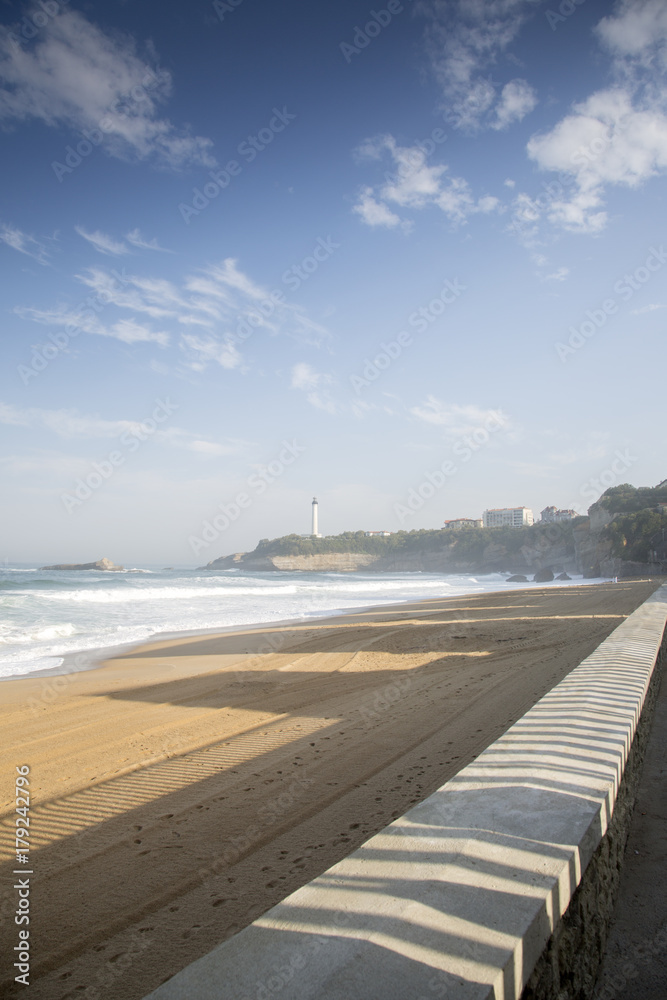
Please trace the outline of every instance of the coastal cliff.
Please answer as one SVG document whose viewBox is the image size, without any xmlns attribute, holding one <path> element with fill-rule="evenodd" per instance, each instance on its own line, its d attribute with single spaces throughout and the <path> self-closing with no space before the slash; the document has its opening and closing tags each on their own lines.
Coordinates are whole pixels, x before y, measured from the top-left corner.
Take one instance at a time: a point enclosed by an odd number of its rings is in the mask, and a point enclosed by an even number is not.
<svg viewBox="0 0 667 1000">
<path fill-rule="evenodd" d="M 456 557 L 456 542 L 437 549 L 422 548 L 416 551 L 391 552 L 386 554 L 354 552 L 338 552 L 285 555 L 259 555 L 255 552 L 234 554 L 216 559 L 200 569 L 223 571 L 236 568 L 249 572 L 286 571 L 319 572 L 410 572 L 477 573 L 506 572 L 510 573 L 535 572 L 544 568 L 551 568 L 558 572 L 574 572 L 576 564 L 574 550 L 561 543 L 556 544 L 524 546 L 525 552 L 512 553 L 502 544 L 491 542 L 486 545 L 478 558 Z"/>
<path fill-rule="evenodd" d="M 587 577 L 632 577 L 667 574 L 667 480 L 655 487 L 637 488 L 627 484 L 608 489 L 589 509 L 587 517 L 581 516 L 567 521 L 520 527 L 399 531 L 385 536 L 368 536 L 362 531 L 324 537 L 291 535 L 272 540 L 263 539 L 252 553 L 240 552 L 213 560 L 200 570 L 224 571 L 236 568 L 251 572 L 291 571 L 312 572 L 426 572 L 475 574 L 498 573 L 522 575 L 575 573 Z"/>
</svg>

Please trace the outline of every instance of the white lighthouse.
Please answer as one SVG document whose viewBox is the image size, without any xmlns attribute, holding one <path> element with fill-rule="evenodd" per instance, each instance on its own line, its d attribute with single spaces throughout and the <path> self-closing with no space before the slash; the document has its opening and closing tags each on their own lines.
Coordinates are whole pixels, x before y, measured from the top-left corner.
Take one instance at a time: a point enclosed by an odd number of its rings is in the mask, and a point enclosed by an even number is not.
<svg viewBox="0 0 667 1000">
<path fill-rule="evenodd" d="M 312 537 L 321 537 L 319 533 L 318 522 L 318 501 L 316 497 L 314 497 L 312 503 Z"/>
</svg>

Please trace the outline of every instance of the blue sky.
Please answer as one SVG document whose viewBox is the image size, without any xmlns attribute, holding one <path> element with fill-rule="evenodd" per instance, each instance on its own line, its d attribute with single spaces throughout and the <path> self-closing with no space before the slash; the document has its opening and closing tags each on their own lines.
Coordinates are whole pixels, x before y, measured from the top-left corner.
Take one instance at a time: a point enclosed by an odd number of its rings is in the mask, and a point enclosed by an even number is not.
<svg viewBox="0 0 667 1000">
<path fill-rule="evenodd" d="M 425 0 L 372 5 L 350 0 L 324 6 L 302 2 L 84 3 L 49 0 L 35 6 L 5 3 L 0 14 L 0 115 L 5 153 L 0 212 L 3 348 L 0 395 L 2 558 L 12 561 L 77 561 L 109 556 L 120 562 L 195 565 L 277 535 L 309 531 L 311 497 L 319 495 L 321 531 L 423 528 L 504 505 L 587 507 L 605 487 L 626 481 L 651 486 L 665 477 L 663 384 L 667 262 L 664 227 L 667 160 L 667 8 L 661 0 L 544 3 L 539 0 Z"/>
</svg>

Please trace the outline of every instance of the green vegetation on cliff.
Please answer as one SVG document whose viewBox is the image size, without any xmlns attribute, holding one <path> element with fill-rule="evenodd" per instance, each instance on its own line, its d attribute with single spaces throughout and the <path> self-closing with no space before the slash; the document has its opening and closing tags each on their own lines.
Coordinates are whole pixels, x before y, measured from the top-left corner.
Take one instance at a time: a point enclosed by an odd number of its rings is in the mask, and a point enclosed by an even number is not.
<svg viewBox="0 0 667 1000">
<path fill-rule="evenodd" d="M 510 557 L 519 554 L 524 546 L 539 546 L 546 540 L 573 547 L 573 527 L 579 520 L 571 522 L 564 522 L 554 525 L 536 525 L 518 528 L 509 527 L 459 530 L 442 529 L 399 531 L 388 536 L 366 536 L 363 531 L 349 532 L 322 538 L 304 537 L 294 534 L 272 540 L 262 539 L 252 554 L 257 557 L 314 555 L 336 553 L 366 553 L 381 556 L 403 556 L 426 552 L 448 552 L 450 560 L 458 562 L 481 562 L 488 545 L 502 546 Z"/>
<path fill-rule="evenodd" d="M 589 509 L 589 513 L 597 508 L 602 508 L 612 514 L 623 513 L 633 513 L 654 507 L 661 503 L 667 503 L 667 479 L 655 487 L 643 487 L 637 488 L 627 483 L 607 489 L 597 502 Z"/>
<path fill-rule="evenodd" d="M 657 486 L 636 488 L 630 484 L 623 484 L 608 489 L 590 510 L 603 509 L 614 516 L 614 520 L 603 529 L 603 535 L 611 544 L 613 556 L 629 561 L 644 563 L 664 562 L 667 558 L 667 509 L 663 505 L 667 504 L 667 479 Z"/>
<path fill-rule="evenodd" d="M 667 540 L 667 510 L 661 513 L 655 510 L 646 509 L 635 513 L 618 515 L 606 530 L 607 534 L 611 541 L 613 555 L 626 560 L 647 563 L 664 561 L 667 556 L 666 548 Z"/>
</svg>

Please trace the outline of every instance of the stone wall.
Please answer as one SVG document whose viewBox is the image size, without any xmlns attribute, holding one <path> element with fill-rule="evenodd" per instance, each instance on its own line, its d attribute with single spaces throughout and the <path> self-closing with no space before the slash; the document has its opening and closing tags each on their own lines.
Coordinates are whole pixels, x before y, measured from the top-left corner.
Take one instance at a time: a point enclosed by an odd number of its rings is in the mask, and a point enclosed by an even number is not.
<svg viewBox="0 0 667 1000">
<path fill-rule="evenodd" d="M 613 815 L 608 829 L 588 866 L 564 916 L 559 923 L 522 994 L 521 1000 L 590 1000 L 593 994 L 596 978 L 606 948 L 607 936 L 619 887 L 621 869 L 657 697 L 667 656 L 667 636 L 666 632 L 616 799 Z"/>
</svg>

